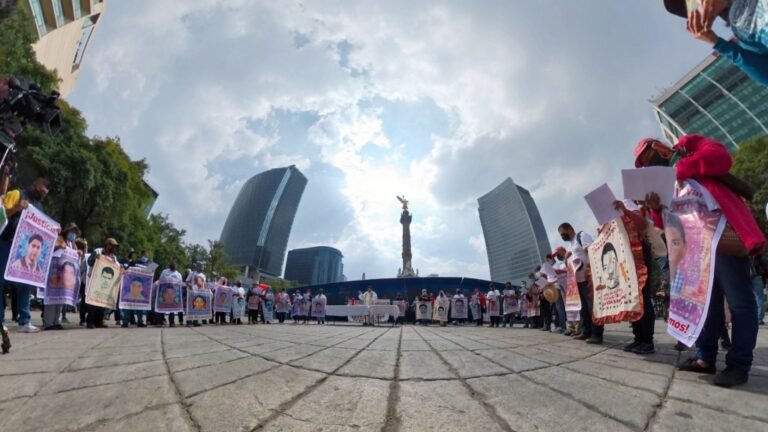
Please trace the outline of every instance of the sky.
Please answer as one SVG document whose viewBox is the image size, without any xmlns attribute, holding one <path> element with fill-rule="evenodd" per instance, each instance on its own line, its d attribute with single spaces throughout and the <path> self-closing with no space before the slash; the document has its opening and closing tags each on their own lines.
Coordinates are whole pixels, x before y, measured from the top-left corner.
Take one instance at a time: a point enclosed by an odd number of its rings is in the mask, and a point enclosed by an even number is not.
<svg viewBox="0 0 768 432">
<path fill-rule="evenodd" d="M 561 0 L 539 1 L 315 1 L 193 0 L 175 1 L 110 1 L 88 48 L 77 87 L 68 98 L 87 117 L 90 135 L 119 137 L 129 156 L 149 162 L 148 181 L 160 194 L 152 211 L 168 214 L 175 225 L 186 230 L 189 243 L 218 238 L 231 205 L 245 180 L 264 170 L 295 164 L 309 180 L 293 225 L 288 249 L 324 245 L 341 249 L 347 278 L 395 277 L 401 262 L 400 194 L 411 201 L 413 264 L 422 274 L 490 278 L 488 264 L 476 200 L 509 177 L 533 193 L 553 248 L 560 243 L 556 228 L 564 220 L 587 232 L 595 232 L 596 222 L 582 197 L 605 182 L 621 195 L 620 169 L 632 167 L 632 148 L 641 137 L 661 135 L 648 102 L 710 54 L 710 48 L 688 36 L 683 20 L 666 14 L 660 1 Z"/>
</svg>

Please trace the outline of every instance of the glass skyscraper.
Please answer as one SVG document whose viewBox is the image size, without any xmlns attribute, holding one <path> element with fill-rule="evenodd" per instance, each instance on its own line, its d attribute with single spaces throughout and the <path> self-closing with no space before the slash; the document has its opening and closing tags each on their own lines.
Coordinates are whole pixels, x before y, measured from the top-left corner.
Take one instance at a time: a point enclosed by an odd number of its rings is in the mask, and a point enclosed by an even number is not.
<svg viewBox="0 0 768 432">
<path fill-rule="evenodd" d="M 699 134 L 715 139 L 733 151 L 742 143 L 752 138 L 768 135 L 768 88 L 752 80 L 726 58 L 710 55 L 679 81 L 651 102 L 664 137 L 669 143 L 674 144 L 684 134 Z"/>
<path fill-rule="evenodd" d="M 543 262 L 543 256 L 551 251 L 550 246 L 542 220 L 533 198 L 527 190 L 515 184 L 511 178 L 507 178 L 504 182 L 488 193 L 478 199 L 478 209 L 487 251 L 491 277 L 494 282 L 511 282 L 516 285 L 520 284 L 535 267 Z"/>
<path fill-rule="evenodd" d="M 276 278 L 281 275 L 288 241 L 294 218 L 305 187 L 308 180 L 294 165 L 288 167 L 273 169 L 254 176 L 244 184 L 235 201 L 224 225 L 221 236 L 224 249 L 232 263 L 242 267 L 245 277 L 256 280 L 260 276 Z"/>
<path fill-rule="evenodd" d="M 338 282 L 342 281 L 343 267 L 342 261 L 343 257 L 342 253 L 337 249 L 325 246 L 319 246 L 292 250 L 288 252 L 284 279 L 292 281 L 298 281 L 300 285 L 318 285 Z"/>
</svg>

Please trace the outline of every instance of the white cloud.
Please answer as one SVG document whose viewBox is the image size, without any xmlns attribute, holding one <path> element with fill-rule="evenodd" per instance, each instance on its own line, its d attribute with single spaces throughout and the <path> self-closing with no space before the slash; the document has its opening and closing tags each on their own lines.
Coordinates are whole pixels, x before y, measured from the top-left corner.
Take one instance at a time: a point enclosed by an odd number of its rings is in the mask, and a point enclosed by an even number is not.
<svg viewBox="0 0 768 432">
<path fill-rule="evenodd" d="M 151 166 L 150 180 L 161 196 L 155 210 L 166 212 L 198 242 L 217 237 L 238 188 L 250 176 L 271 167 L 295 164 L 310 178 L 289 246 L 326 244 L 343 250 L 347 276 L 393 276 L 400 264 L 399 206 L 394 195 L 405 194 L 412 201 L 414 264 L 425 273 L 488 277 L 487 261 L 475 200 L 507 177 L 532 190 L 552 239 L 558 223 L 569 220 L 586 229 L 595 224 L 581 197 L 606 180 L 618 191 L 618 169 L 629 164 L 631 145 L 642 135 L 656 133 L 646 101 L 658 84 L 672 81 L 704 55 L 655 4 L 601 4 L 600 8 L 560 2 L 511 3 L 507 2 L 353 2 L 323 1 L 299 3 L 242 1 L 222 3 L 212 0 L 157 2 L 146 0 L 110 4 L 90 49 L 73 102 L 84 111 L 94 134 L 119 135 L 132 157 L 146 157 Z M 449 132 L 427 123 L 433 131 L 428 142 L 401 142 L 389 137 L 403 125 L 386 123 L 383 102 L 396 111 L 400 105 L 429 100 L 450 119 Z M 297 113 L 308 113 L 308 123 L 289 123 Z M 251 122 L 264 122 L 263 128 L 253 128 Z"/>
</svg>

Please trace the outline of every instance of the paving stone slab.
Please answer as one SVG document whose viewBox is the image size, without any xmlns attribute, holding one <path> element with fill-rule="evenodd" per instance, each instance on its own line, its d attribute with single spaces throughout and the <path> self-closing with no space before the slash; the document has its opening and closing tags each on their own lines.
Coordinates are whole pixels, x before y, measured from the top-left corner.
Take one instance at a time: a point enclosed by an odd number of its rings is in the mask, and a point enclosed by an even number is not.
<svg viewBox="0 0 768 432">
<path fill-rule="evenodd" d="M 324 374 L 293 368 L 289 366 L 283 366 L 263 374 L 239 380 L 231 384 L 193 397 L 188 400 L 189 410 L 201 430 L 208 432 L 251 430 L 274 413 L 275 409 L 296 397 L 323 378 Z"/>
<path fill-rule="evenodd" d="M 174 381 L 177 385 L 182 397 L 186 398 L 193 394 L 208 390 L 266 370 L 276 366 L 278 364 L 254 357 L 248 357 L 221 365 L 213 365 L 179 372 L 173 374 Z"/>
<path fill-rule="evenodd" d="M 728 431 L 751 432 L 765 432 L 768 428 L 768 423 L 744 418 L 719 411 L 715 411 L 692 404 L 669 399 L 664 405 L 656 418 L 652 423 L 649 430 L 653 432 L 685 431 L 706 432 L 723 432 Z"/>
<path fill-rule="evenodd" d="M 710 376 L 705 378 L 691 373 L 678 372 L 677 376 L 693 378 L 697 380 L 676 379 L 672 384 L 669 390 L 669 397 L 678 399 L 701 406 L 725 411 L 737 415 L 757 419 L 768 422 L 768 378 L 751 376 L 747 384 L 733 389 L 727 389 L 715 386 L 711 382 Z"/>
<path fill-rule="evenodd" d="M 359 353 L 356 357 L 337 372 L 337 375 L 347 375 L 386 379 L 393 379 L 396 359 L 396 353 L 393 351 L 370 351 L 366 350 Z"/>
<path fill-rule="evenodd" d="M 49 385 L 42 389 L 41 394 L 50 394 L 87 387 L 124 382 L 155 376 L 163 376 L 167 375 L 166 367 L 163 361 L 152 361 L 154 362 L 126 365 L 115 367 L 91 369 L 60 373 L 55 378 L 51 379 Z"/>
<path fill-rule="evenodd" d="M 153 378 L 134 380 L 129 382 L 102 386 L 97 389 L 88 388 L 48 395 L 38 395 L 33 402 L 24 404 L 23 408 L 10 420 L 7 430 L 18 432 L 34 431 L 38 432 L 42 429 L 40 422 L 44 419 L 52 419 L 45 422 L 45 432 L 76 430 L 87 426 L 130 415 L 138 414 L 151 407 L 176 402 L 176 396 L 171 383 L 167 377 L 155 377 Z"/>
<path fill-rule="evenodd" d="M 550 364 L 522 356 L 509 350 L 501 349 L 492 349 L 486 350 L 477 351 L 477 354 L 489 359 L 514 372 L 520 372 L 550 366 Z"/>
<path fill-rule="evenodd" d="M 265 426 L 263 430 L 278 431 L 304 431 L 308 432 L 319 431 L 380 431 L 386 422 L 387 400 L 389 393 L 389 382 L 378 380 L 359 378 L 329 377 L 328 379 L 303 398 L 283 415 L 278 416 L 274 421 Z"/>
<path fill-rule="evenodd" d="M 665 377 L 654 374 L 643 373 L 642 370 L 635 371 L 625 368 L 614 367 L 604 363 L 597 363 L 590 360 L 586 360 L 566 365 L 565 368 L 588 375 L 595 376 L 630 387 L 644 389 L 655 393 L 659 395 L 663 395 L 667 389 L 672 372 L 670 369 L 669 377 Z"/>
<path fill-rule="evenodd" d="M 13 399 L 28 396 L 32 396 L 39 392 L 42 388 L 50 383 L 58 375 L 55 373 L 42 373 L 40 374 L 17 375 L 0 376 L 0 402 L 4 402 Z"/>
<path fill-rule="evenodd" d="M 249 354 L 239 351 L 230 349 L 225 351 L 218 351 L 210 353 L 201 354 L 188 357 L 167 359 L 168 366 L 169 370 L 173 373 L 181 371 L 210 365 L 228 362 L 249 356 Z"/>
<path fill-rule="evenodd" d="M 0 358 L 0 376 L 7 375 L 27 374 L 49 372 L 57 372 L 62 370 L 74 361 L 69 358 L 41 359 L 15 359 L 10 354 Z"/>
<path fill-rule="evenodd" d="M 455 376 L 436 354 L 430 351 L 411 351 L 411 352 L 401 352 L 400 369 L 400 379 L 453 379 Z"/>
<path fill-rule="evenodd" d="M 491 362 L 487 359 L 477 354 L 463 350 L 461 351 L 444 351 L 439 354 L 450 364 L 452 368 L 456 370 L 460 377 L 465 378 L 508 373 L 508 370 Z"/>
<path fill-rule="evenodd" d="M 535 431 L 568 432 L 584 431 L 597 432 L 614 432 L 629 431 L 633 430 L 625 425 L 584 407 L 571 399 L 514 375 L 498 377 L 488 377 L 468 380 L 467 383 L 484 398 L 487 403 L 494 406 L 499 417 L 503 418 L 512 429 L 519 432 Z"/>
<path fill-rule="evenodd" d="M 340 348 L 328 348 L 303 359 L 291 363 L 292 366 L 307 368 L 320 371 L 326 373 L 330 373 L 340 367 L 356 354 L 359 350 Z"/>
<path fill-rule="evenodd" d="M 400 382 L 400 395 L 397 407 L 401 423 L 400 430 L 405 431 L 467 431 L 471 430 L 486 431 L 499 431 L 504 429 L 490 416 L 479 402 L 473 399 L 468 390 L 459 381 L 423 381 L 421 382 Z"/>
<path fill-rule="evenodd" d="M 187 419 L 187 415 L 179 405 L 174 403 L 169 405 L 143 411 L 139 414 L 107 422 L 99 425 L 92 429 L 93 432 L 126 432 L 149 431 L 182 432 L 192 432 L 196 430 Z"/>
<path fill-rule="evenodd" d="M 273 341 L 265 343 L 251 346 L 247 346 L 239 348 L 241 350 L 252 354 L 261 355 L 265 353 L 272 352 L 291 347 L 295 346 L 296 344 L 291 342 L 279 341 Z"/>
</svg>

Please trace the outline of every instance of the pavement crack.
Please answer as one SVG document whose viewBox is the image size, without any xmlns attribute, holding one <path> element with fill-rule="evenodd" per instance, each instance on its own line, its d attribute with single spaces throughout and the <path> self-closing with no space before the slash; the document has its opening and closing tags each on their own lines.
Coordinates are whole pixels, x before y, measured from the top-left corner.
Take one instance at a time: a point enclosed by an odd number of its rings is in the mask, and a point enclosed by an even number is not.
<svg viewBox="0 0 768 432">
<path fill-rule="evenodd" d="M 660 412 L 666 405 L 669 398 L 669 392 L 677 374 L 677 367 L 674 367 L 672 374 L 669 378 L 665 389 L 658 405 L 654 410 L 654 411 L 649 417 L 643 430 L 644 432 L 649 431 L 652 426 L 653 422 L 657 419 Z M 678 362 L 683 353 L 679 352 L 677 356 Z"/>
<path fill-rule="evenodd" d="M 390 391 L 388 396 L 387 405 L 386 423 L 382 429 L 382 432 L 398 432 L 401 424 L 401 420 L 397 410 L 397 406 L 400 400 L 400 366 L 401 352 L 403 329 L 401 325 L 399 333 L 395 359 L 394 374 L 394 379 L 391 380 L 390 387 Z"/>
<path fill-rule="evenodd" d="M 192 416 L 188 406 L 183 403 L 184 399 L 179 388 L 178 384 L 170 370 L 165 350 L 165 329 L 162 329 L 160 333 L 161 343 L 161 352 L 167 375 L 173 387 L 179 406 L 186 415 L 186 420 L 195 430 L 200 431 L 202 430 L 201 426 Z"/>
</svg>

